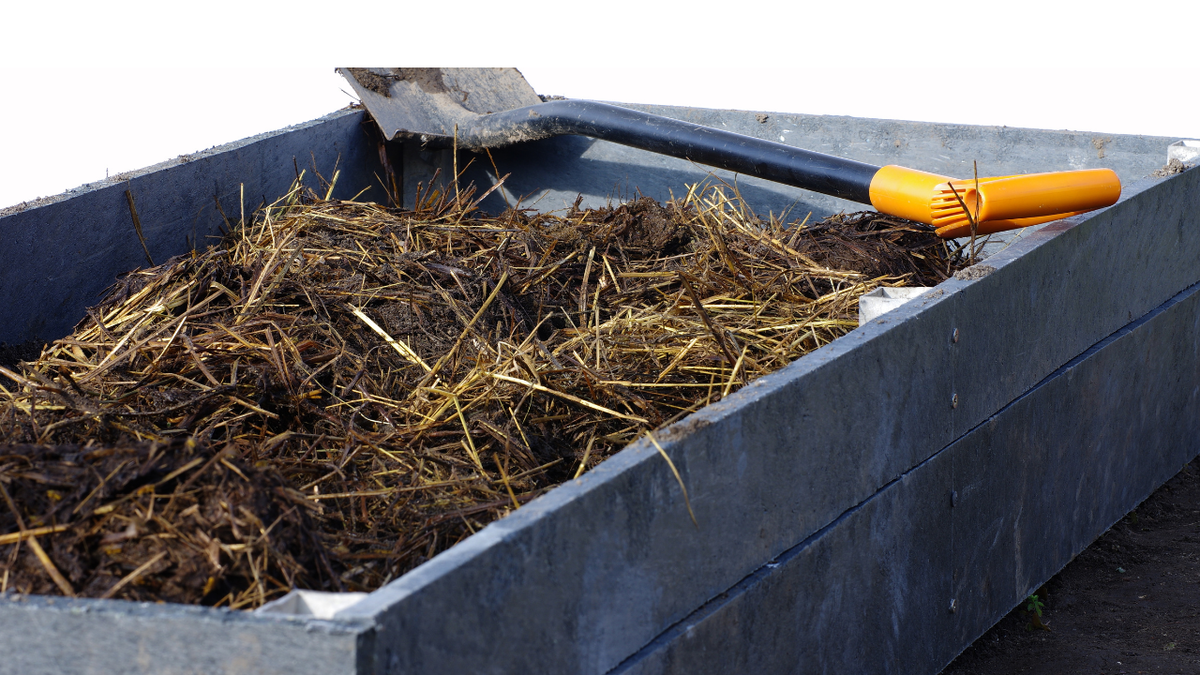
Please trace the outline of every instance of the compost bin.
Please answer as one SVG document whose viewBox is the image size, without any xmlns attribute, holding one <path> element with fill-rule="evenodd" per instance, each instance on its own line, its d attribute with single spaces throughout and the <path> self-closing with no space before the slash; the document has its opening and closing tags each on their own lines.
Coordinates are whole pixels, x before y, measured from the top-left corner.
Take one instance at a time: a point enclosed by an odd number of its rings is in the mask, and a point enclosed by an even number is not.
<svg viewBox="0 0 1200 675">
<path fill-rule="evenodd" d="M 1121 201 L 1110 208 L 1053 223 L 993 247 L 988 258 L 901 307 L 620 452 L 594 469 L 541 496 L 377 591 L 344 597 L 305 593 L 256 613 L 177 605 L 6 594 L 0 602 L 4 672 L 807 672 L 844 671 L 935 672 L 1200 451 L 1199 172 L 1152 178 L 1175 139 L 633 105 L 654 113 L 868 162 L 897 163 L 943 174 L 969 176 L 972 161 L 996 175 L 1075 168 L 1111 167 L 1126 183 Z M 65 336 L 118 274 L 201 245 L 231 214 L 286 193 L 302 167 L 339 174 L 333 197 L 384 198 L 389 182 L 403 195 L 454 169 L 454 153 L 380 143 L 356 108 L 309 123 L 225 146 L 2 212 L 0 340 L 10 345 Z M 463 179 L 486 190 L 508 175 L 484 208 L 516 203 L 540 210 L 597 208 L 642 194 L 663 201 L 709 172 L 688 162 L 580 137 L 563 137 L 495 151 L 470 166 Z M 832 198 L 716 171 L 756 212 L 825 215 L 856 208 Z"/>
</svg>

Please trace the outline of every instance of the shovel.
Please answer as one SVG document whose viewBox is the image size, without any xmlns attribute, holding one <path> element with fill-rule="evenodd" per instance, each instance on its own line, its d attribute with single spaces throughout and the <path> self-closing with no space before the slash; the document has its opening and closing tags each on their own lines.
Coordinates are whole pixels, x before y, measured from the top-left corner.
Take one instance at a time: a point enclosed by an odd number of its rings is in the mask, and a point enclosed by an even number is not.
<svg viewBox="0 0 1200 675">
<path fill-rule="evenodd" d="M 895 165 L 881 167 L 604 103 L 584 100 L 541 100 L 516 69 L 449 69 L 421 68 L 371 69 L 343 68 L 337 70 L 347 79 L 388 140 L 417 140 L 424 147 L 481 150 L 563 135 L 580 135 L 692 161 L 873 206 L 879 212 L 932 225 L 943 239 L 986 234 L 1038 224 L 1108 206 L 1119 200 L 1122 184 L 1113 170 L 1097 169 L 960 180 Z"/>
</svg>

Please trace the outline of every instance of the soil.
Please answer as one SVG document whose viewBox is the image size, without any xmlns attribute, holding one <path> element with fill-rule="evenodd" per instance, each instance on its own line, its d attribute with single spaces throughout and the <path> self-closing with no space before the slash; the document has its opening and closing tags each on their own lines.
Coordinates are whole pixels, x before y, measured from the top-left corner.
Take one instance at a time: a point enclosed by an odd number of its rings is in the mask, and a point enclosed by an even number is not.
<svg viewBox="0 0 1200 675">
<path fill-rule="evenodd" d="M 1047 630 L 1035 628 L 1023 603 L 973 644 L 943 671 L 942 675 L 1008 675 L 1014 673 L 1096 674 L 1145 673 L 1200 673 L 1200 459 L 1195 460 L 1107 532 L 1036 593 L 1044 604 L 1042 618 Z"/>
<path fill-rule="evenodd" d="M 390 98 L 391 94 L 390 89 L 390 84 L 391 78 L 375 73 L 367 69 L 361 68 L 349 68 L 348 71 L 360 85 L 373 92 L 382 96 Z"/>
<path fill-rule="evenodd" d="M 360 85 L 373 92 L 382 96 L 390 98 L 391 94 L 390 88 L 393 81 L 408 81 L 414 83 L 427 93 L 437 93 L 449 91 L 442 77 L 442 69 L 436 68 L 392 68 L 392 74 L 381 74 L 365 68 L 347 68 L 349 72 Z"/>
<path fill-rule="evenodd" d="M 1176 158 L 1171 158 L 1167 164 L 1151 173 L 1153 177 L 1163 178 L 1179 174 L 1193 167 L 1192 165 L 1185 164 Z"/>
<path fill-rule="evenodd" d="M 37 358 L 42 350 L 44 343 L 39 340 L 29 340 L 18 344 L 9 344 L 0 342 L 0 366 L 11 367 L 22 361 L 31 361 Z M 0 375 L 0 384 L 7 384 L 11 381 Z"/>
<path fill-rule="evenodd" d="M 977 264 L 970 267 L 955 272 L 954 277 L 960 280 L 969 281 L 984 278 L 996 270 L 994 266 L 983 264 Z"/>
</svg>

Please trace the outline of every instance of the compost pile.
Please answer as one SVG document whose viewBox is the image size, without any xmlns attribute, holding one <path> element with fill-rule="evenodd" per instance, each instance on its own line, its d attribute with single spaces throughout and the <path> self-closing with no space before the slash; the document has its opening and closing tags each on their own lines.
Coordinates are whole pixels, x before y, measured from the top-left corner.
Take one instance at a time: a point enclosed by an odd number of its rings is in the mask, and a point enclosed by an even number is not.
<svg viewBox="0 0 1200 675">
<path fill-rule="evenodd" d="M 297 188 L 212 248 L 126 275 L 70 336 L 47 346 L 38 360 L 4 371 L 0 383 L 0 584 L 16 591 L 255 608 L 295 587 L 330 590 L 373 590 L 562 481 L 578 476 L 638 437 L 711 403 L 856 327 L 857 296 L 879 285 L 934 285 L 964 262 L 924 226 L 864 212 L 807 225 L 757 220 L 728 189 L 715 185 L 662 206 L 646 197 L 617 207 L 545 215 L 515 208 L 497 217 L 476 216 L 472 190 L 425 191 L 408 212 L 369 203 L 324 200 Z"/>
</svg>

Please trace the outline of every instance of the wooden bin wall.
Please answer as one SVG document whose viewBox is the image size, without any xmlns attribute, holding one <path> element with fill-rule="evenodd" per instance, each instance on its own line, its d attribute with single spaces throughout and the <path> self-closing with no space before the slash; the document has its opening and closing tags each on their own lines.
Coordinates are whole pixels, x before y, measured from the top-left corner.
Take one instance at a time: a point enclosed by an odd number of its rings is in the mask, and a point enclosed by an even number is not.
<svg viewBox="0 0 1200 675">
<path fill-rule="evenodd" d="M 1141 178 L 1163 164 L 1170 139 L 776 114 L 647 107 L 656 112 L 879 164 L 890 163 L 964 176 L 975 159 L 987 175 L 1108 165 L 1127 183 L 1120 204 L 1029 233 L 985 261 L 991 271 L 970 280 L 951 279 L 929 294 L 663 431 L 659 437 L 687 483 L 699 527 L 688 518 L 677 483 L 652 445 L 637 443 L 581 478 L 552 491 L 329 620 L 128 602 L 9 596 L 0 601 L 0 672 L 145 672 L 345 673 L 460 672 L 703 673 L 734 672 L 934 672 L 1200 451 L 1200 171 L 1161 180 Z M 63 336 L 119 272 L 144 264 L 124 193 L 133 192 L 152 256 L 159 262 L 214 233 L 222 219 L 283 193 L 299 168 L 339 176 L 337 195 L 383 199 L 384 157 L 408 194 L 450 158 L 411 147 L 381 151 L 355 109 L 292 128 L 225 146 L 0 214 L 0 342 Z M 481 184 L 512 173 L 487 206 L 516 202 L 539 209 L 562 208 L 581 192 L 592 206 L 639 191 L 662 200 L 707 175 L 692 164 L 580 138 L 560 138 L 493 153 L 494 164 L 478 157 L 467 175 Z M 819 217 L 850 205 L 817 195 L 739 177 L 736 186 L 757 211 Z"/>
</svg>

